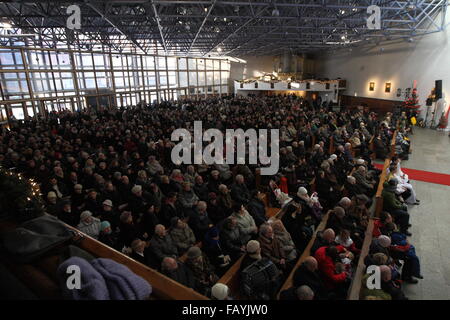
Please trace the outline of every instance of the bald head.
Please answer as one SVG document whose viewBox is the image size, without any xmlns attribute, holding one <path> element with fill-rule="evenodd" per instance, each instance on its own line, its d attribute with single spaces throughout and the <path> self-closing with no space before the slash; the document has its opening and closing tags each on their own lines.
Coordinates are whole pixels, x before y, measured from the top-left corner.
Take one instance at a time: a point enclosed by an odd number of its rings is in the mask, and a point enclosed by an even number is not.
<svg viewBox="0 0 450 320">
<path fill-rule="evenodd" d="M 178 264 L 177 264 L 176 260 L 170 257 L 165 257 L 162 261 L 161 267 L 163 271 L 173 271 L 177 269 L 178 268 Z"/>
<path fill-rule="evenodd" d="M 339 206 L 340 206 L 345 209 L 349 208 L 351 205 L 351 200 L 347 197 L 343 197 L 339 202 Z"/>
<path fill-rule="evenodd" d="M 318 263 L 316 259 L 314 257 L 310 256 L 305 259 L 304 264 L 307 269 L 312 272 L 316 271 L 318 267 Z"/>
<path fill-rule="evenodd" d="M 314 298 L 314 293 L 311 288 L 305 285 L 301 286 L 295 291 L 299 300 L 313 300 Z"/>
<path fill-rule="evenodd" d="M 329 228 L 327 229 L 323 232 L 323 239 L 327 241 L 328 242 L 332 242 L 335 238 L 335 233 L 333 229 Z"/>
</svg>

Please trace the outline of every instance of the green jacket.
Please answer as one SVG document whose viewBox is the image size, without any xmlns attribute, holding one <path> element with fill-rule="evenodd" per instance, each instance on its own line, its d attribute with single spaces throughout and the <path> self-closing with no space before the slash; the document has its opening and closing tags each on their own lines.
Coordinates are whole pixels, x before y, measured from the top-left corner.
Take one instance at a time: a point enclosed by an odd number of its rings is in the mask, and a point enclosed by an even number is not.
<svg viewBox="0 0 450 320">
<path fill-rule="evenodd" d="M 361 290 L 361 298 L 364 299 L 369 296 L 379 298 L 382 300 L 392 300 L 391 295 L 381 289 L 368 289 L 367 286 L 367 279 L 371 275 L 367 274 L 363 277 L 362 281 Z"/>
<path fill-rule="evenodd" d="M 386 189 L 389 186 L 388 183 L 384 183 L 383 188 L 384 186 L 383 192 L 382 190 L 383 204 L 383 209 L 389 211 L 390 209 L 394 209 L 394 210 L 403 208 L 403 204 L 396 198 L 395 193 Z"/>
</svg>

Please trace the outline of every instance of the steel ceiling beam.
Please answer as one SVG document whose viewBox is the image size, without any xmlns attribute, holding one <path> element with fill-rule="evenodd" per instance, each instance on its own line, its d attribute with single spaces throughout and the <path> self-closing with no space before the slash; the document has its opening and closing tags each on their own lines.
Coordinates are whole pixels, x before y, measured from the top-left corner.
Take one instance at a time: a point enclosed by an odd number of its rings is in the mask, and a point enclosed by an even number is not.
<svg viewBox="0 0 450 320">
<path fill-rule="evenodd" d="M 135 45 L 141 50 L 146 54 L 146 50 L 124 30 L 114 22 L 111 19 L 106 13 L 104 13 L 90 2 L 91 1 L 87 0 L 85 2 L 86 5 L 96 12 L 106 21 L 113 27 L 132 42 Z"/>
<path fill-rule="evenodd" d="M 206 15 L 203 20 L 203 21 L 198 30 L 195 36 L 188 49 L 187 54 L 188 56 L 190 52 L 192 47 L 195 43 L 199 35 L 202 30 L 204 25 L 208 19 L 217 1 L 218 0 L 214 0 L 209 8 L 209 9 Z"/>
</svg>

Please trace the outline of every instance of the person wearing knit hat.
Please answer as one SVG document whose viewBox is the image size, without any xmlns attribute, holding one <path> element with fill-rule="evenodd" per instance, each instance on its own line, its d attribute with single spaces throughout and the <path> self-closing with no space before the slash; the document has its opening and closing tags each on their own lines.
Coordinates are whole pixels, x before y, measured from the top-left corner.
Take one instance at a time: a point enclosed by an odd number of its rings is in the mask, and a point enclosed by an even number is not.
<svg viewBox="0 0 450 320">
<path fill-rule="evenodd" d="M 57 270 L 57 275 L 62 293 L 66 299 L 77 300 L 110 300 L 110 294 L 104 278 L 88 261 L 79 257 L 71 257 L 60 264 Z M 79 268 L 80 282 L 80 288 L 68 288 L 68 277 L 73 273 L 68 273 L 69 267 L 74 268 L 71 266 L 76 266 Z M 73 284 L 70 280 L 69 283 Z"/>
<path fill-rule="evenodd" d="M 187 267 L 189 267 L 193 273 L 197 284 L 198 284 L 197 291 L 203 295 L 210 296 L 211 291 L 211 287 L 217 282 L 219 278 L 216 274 L 213 267 L 210 262 L 206 255 L 202 254 L 202 252 L 199 247 L 193 245 L 187 252 L 187 259 L 185 263 Z"/>
<path fill-rule="evenodd" d="M 200 248 L 196 246 L 193 246 L 189 248 L 187 252 L 187 258 L 190 259 L 196 259 L 201 256 L 202 256 L 202 253 Z"/>
<path fill-rule="evenodd" d="M 92 213 L 90 211 L 86 210 L 87 211 L 83 211 L 80 216 L 80 221 L 84 221 L 89 219 L 88 218 L 92 216 Z"/>
<path fill-rule="evenodd" d="M 105 280 L 111 300 L 143 300 L 148 298 L 152 292 L 152 287 L 146 280 L 132 272 L 127 266 L 118 263 L 110 259 L 103 258 L 99 258 L 92 261 L 91 263 L 95 270 L 102 275 Z"/>
<path fill-rule="evenodd" d="M 81 232 L 83 232 L 89 236 L 93 237 L 94 239 L 98 239 L 100 232 L 101 221 L 97 218 L 93 217 L 91 212 L 86 210 L 81 213 L 80 218 L 80 222 L 77 227 Z"/>
<path fill-rule="evenodd" d="M 103 233 L 110 234 L 112 232 L 110 223 L 107 221 L 102 221 L 100 227 L 100 231 Z"/>
<path fill-rule="evenodd" d="M 211 295 L 213 299 L 222 300 L 229 300 L 229 289 L 227 285 L 221 283 L 217 283 L 212 287 L 211 291 Z"/>
</svg>

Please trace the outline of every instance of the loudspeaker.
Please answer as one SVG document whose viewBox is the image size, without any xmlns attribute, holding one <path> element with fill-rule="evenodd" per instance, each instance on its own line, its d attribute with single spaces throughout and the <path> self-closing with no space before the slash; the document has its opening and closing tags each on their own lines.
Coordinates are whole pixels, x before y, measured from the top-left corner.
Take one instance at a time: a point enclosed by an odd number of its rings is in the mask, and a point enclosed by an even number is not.
<svg viewBox="0 0 450 320">
<path fill-rule="evenodd" d="M 435 94 L 436 100 L 438 100 L 442 98 L 442 80 L 436 80 L 435 83 Z"/>
</svg>

